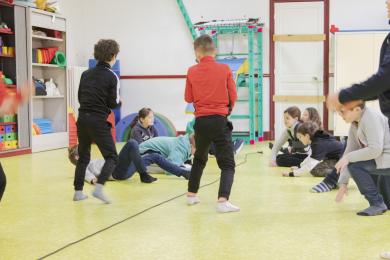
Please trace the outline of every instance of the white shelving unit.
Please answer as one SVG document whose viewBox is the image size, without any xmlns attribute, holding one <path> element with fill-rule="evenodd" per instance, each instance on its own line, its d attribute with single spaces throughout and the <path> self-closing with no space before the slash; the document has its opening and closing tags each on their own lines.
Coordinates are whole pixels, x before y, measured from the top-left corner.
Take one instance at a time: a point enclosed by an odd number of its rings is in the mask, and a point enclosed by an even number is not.
<svg viewBox="0 0 390 260">
<path fill-rule="evenodd" d="M 48 80 L 52 79 L 59 89 L 61 96 L 33 96 L 31 102 L 31 128 L 35 118 L 36 119 L 44 118 L 52 121 L 53 132 L 39 135 L 32 135 L 32 152 L 37 152 L 67 147 L 69 143 L 69 131 L 67 110 L 68 104 L 68 96 L 67 71 L 66 67 L 61 67 L 54 64 L 47 64 L 33 63 L 32 50 L 36 48 L 58 47 L 60 51 L 66 54 L 66 19 L 58 15 L 34 9 L 27 8 L 27 28 L 28 32 L 27 39 L 28 44 L 27 47 L 29 58 L 29 79 L 32 80 L 32 78 Z M 33 34 L 33 30 L 41 30 L 47 32 L 58 31 L 62 32 L 62 38 L 60 39 L 50 36 L 39 36 Z"/>
<path fill-rule="evenodd" d="M 32 63 L 32 66 L 39 67 L 48 67 L 52 68 L 65 69 L 64 67 L 60 67 L 60 66 L 53 64 L 44 64 L 36 63 Z"/>
<path fill-rule="evenodd" d="M 65 96 L 33 96 L 34 99 L 60 99 L 65 98 Z"/>
<path fill-rule="evenodd" d="M 50 41 L 61 42 L 65 41 L 62 39 L 51 37 L 41 36 L 37 35 L 33 35 L 32 38 L 34 39 L 38 39 Z"/>
</svg>

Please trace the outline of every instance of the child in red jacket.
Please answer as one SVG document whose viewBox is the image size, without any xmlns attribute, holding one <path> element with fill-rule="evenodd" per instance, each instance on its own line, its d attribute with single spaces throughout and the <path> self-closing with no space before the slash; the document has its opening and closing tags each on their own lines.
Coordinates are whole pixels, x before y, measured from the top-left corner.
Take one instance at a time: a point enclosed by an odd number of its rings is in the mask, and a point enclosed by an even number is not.
<svg viewBox="0 0 390 260">
<path fill-rule="evenodd" d="M 188 186 L 187 205 L 193 205 L 199 203 L 200 201 L 197 195 L 202 174 L 207 162 L 210 143 L 213 142 L 216 148 L 216 157 L 218 165 L 221 170 L 221 178 L 218 196 L 217 211 L 221 213 L 239 211 L 239 208 L 228 202 L 234 177 L 235 169 L 235 164 L 231 136 L 233 127 L 226 117 L 232 112 L 237 96 L 236 88 L 230 68 L 226 65 L 217 63 L 214 58 L 216 50 L 211 37 L 207 35 L 203 35 L 195 40 L 194 47 L 197 60 L 199 63 L 189 68 L 187 76 L 185 95 L 185 101 L 194 104 L 196 121 L 194 126 L 196 149 L 195 155 Z"/>
</svg>

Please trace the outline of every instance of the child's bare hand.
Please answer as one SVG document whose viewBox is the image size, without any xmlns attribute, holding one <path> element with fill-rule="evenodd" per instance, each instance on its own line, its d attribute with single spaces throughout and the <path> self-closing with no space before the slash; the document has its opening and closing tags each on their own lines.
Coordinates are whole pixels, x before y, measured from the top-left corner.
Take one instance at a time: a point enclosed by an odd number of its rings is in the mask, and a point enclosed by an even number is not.
<svg viewBox="0 0 390 260">
<path fill-rule="evenodd" d="M 93 178 L 91 181 L 91 184 L 94 185 L 97 183 L 97 178 Z"/>
<path fill-rule="evenodd" d="M 0 110 L 0 114 L 2 115 L 9 114 L 13 114 L 15 113 L 17 109 L 17 105 L 16 98 L 13 96 L 8 96 L 6 97 L 5 97 L 1 105 Z"/>
<path fill-rule="evenodd" d="M 27 100 L 28 100 L 31 95 L 35 95 L 35 88 L 32 88 L 31 86 L 26 83 L 27 84 L 25 84 L 19 89 L 21 96 L 22 102 L 26 101 Z"/>
<path fill-rule="evenodd" d="M 342 105 L 339 101 L 339 92 L 337 92 L 332 94 L 331 94 L 328 96 L 326 101 L 328 109 L 332 111 L 339 111 L 341 109 Z"/>
<path fill-rule="evenodd" d="M 282 171 L 282 176 L 285 177 L 289 177 L 289 173 L 291 172 L 288 171 L 284 171 L 283 173 Z"/>
<path fill-rule="evenodd" d="M 342 184 L 339 188 L 338 192 L 336 196 L 335 201 L 339 203 L 340 202 L 343 200 L 344 196 L 347 196 L 348 194 L 348 189 L 346 184 Z"/>
<path fill-rule="evenodd" d="M 272 167 L 276 167 L 277 165 L 275 161 L 271 160 L 269 163 L 269 166 Z"/>
<path fill-rule="evenodd" d="M 348 161 L 347 157 L 343 156 L 345 157 L 343 157 L 336 163 L 335 167 L 337 171 L 337 173 L 340 173 L 343 169 L 344 168 L 349 164 L 349 159 Z"/>
</svg>

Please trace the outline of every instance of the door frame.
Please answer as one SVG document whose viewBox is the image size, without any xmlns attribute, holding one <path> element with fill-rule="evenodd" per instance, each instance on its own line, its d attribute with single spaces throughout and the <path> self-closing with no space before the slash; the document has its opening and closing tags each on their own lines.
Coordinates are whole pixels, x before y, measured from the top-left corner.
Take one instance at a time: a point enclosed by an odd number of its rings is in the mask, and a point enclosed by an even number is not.
<svg viewBox="0 0 390 260">
<path fill-rule="evenodd" d="M 323 95 L 326 96 L 329 94 L 329 33 L 330 13 L 330 9 L 329 0 L 270 0 L 270 33 L 269 37 L 270 45 L 270 55 L 269 59 L 270 67 L 270 94 L 269 98 L 270 106 L 270 139 L 273 140 L 275 139 L 275 102 L 273 101 L 273 97 L 275 94 L 275 43 L 273 40 L 273 36 L 275 32 L 275 4 L 278 3 L 310 2 L 324 2 L 324 30 L 325 38 L 323 52 L 323 57 L 324 63 L 323 70 Z M 323 104 L 323 125 L 325 130 L 328 130 L 328 126 L 329 116 L 325 101 Z"/>
</svg>

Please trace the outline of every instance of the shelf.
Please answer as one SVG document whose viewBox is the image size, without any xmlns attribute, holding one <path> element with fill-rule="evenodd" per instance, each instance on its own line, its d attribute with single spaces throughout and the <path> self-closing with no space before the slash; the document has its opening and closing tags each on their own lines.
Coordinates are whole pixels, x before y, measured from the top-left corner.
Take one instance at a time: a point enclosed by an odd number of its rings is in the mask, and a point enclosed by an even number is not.
<svg viewBox="0 0 390 260">
<path fill-rule="evenodd" d="M 0 0 L 0 6 L 13 7 L 13 4 L 10 4 L 9 2 L 2 0 Z"/>
<path fill-rule="evenodd" d="M 37 152 L 50 150 L 64 148 L 68 146 L 69 144 L 69 133 L 67 132 L 53 132 L 55 133 L 51 133 L 39 135 L 33 135 L 32 138 L 32 152 Z"/>
<path fill-rule="evenodd" d="M 37 35 L 33 35 L 32 38 L 35 39 L 45 40 L 50 41 L 62 42 L 65 40 L 63 39 L 51 37 L 41 36 Z"/>
<path fill-rule="evenodd" d="M 35 8 L 31 8 L 31 12 L 38 13 L 50 16 L 54 16 L 60 18 L 66 18 L 60 13 L 56 13 L 50 12 Z"/>
<path fill-rule="evenodd" d="M 54 68 L 65 69 L 65 67 L 61 67 L 57 65 L 53 64 L 46 64 L 36 63 L 32 63 L 32 66 L 41 67 L 47 67 Z"/>
<path fill-rule="evenodd" d="M 14 122 L 0 122 L 0 126 L 9 125 L 15 125 L 18 123 Z"/>
<path fill-rule="evenodd" d="M 61 95 L 62 96 L 33 96 L 34 99 L 61 99 L 65 97 Z"/>
<path fill-rule="evenodd" d="M 0 34 L 10 35 L 14 35 L 15 33 L 11 31 L 12 32 L 6 31 L 4 31 L 0 29 Z"/>
<path fill-rule="evenodd" d="M 15 58 L 15 56 L 4 55 L 0 54 L 0 57 L 9 58 Z"/>
</svg>

